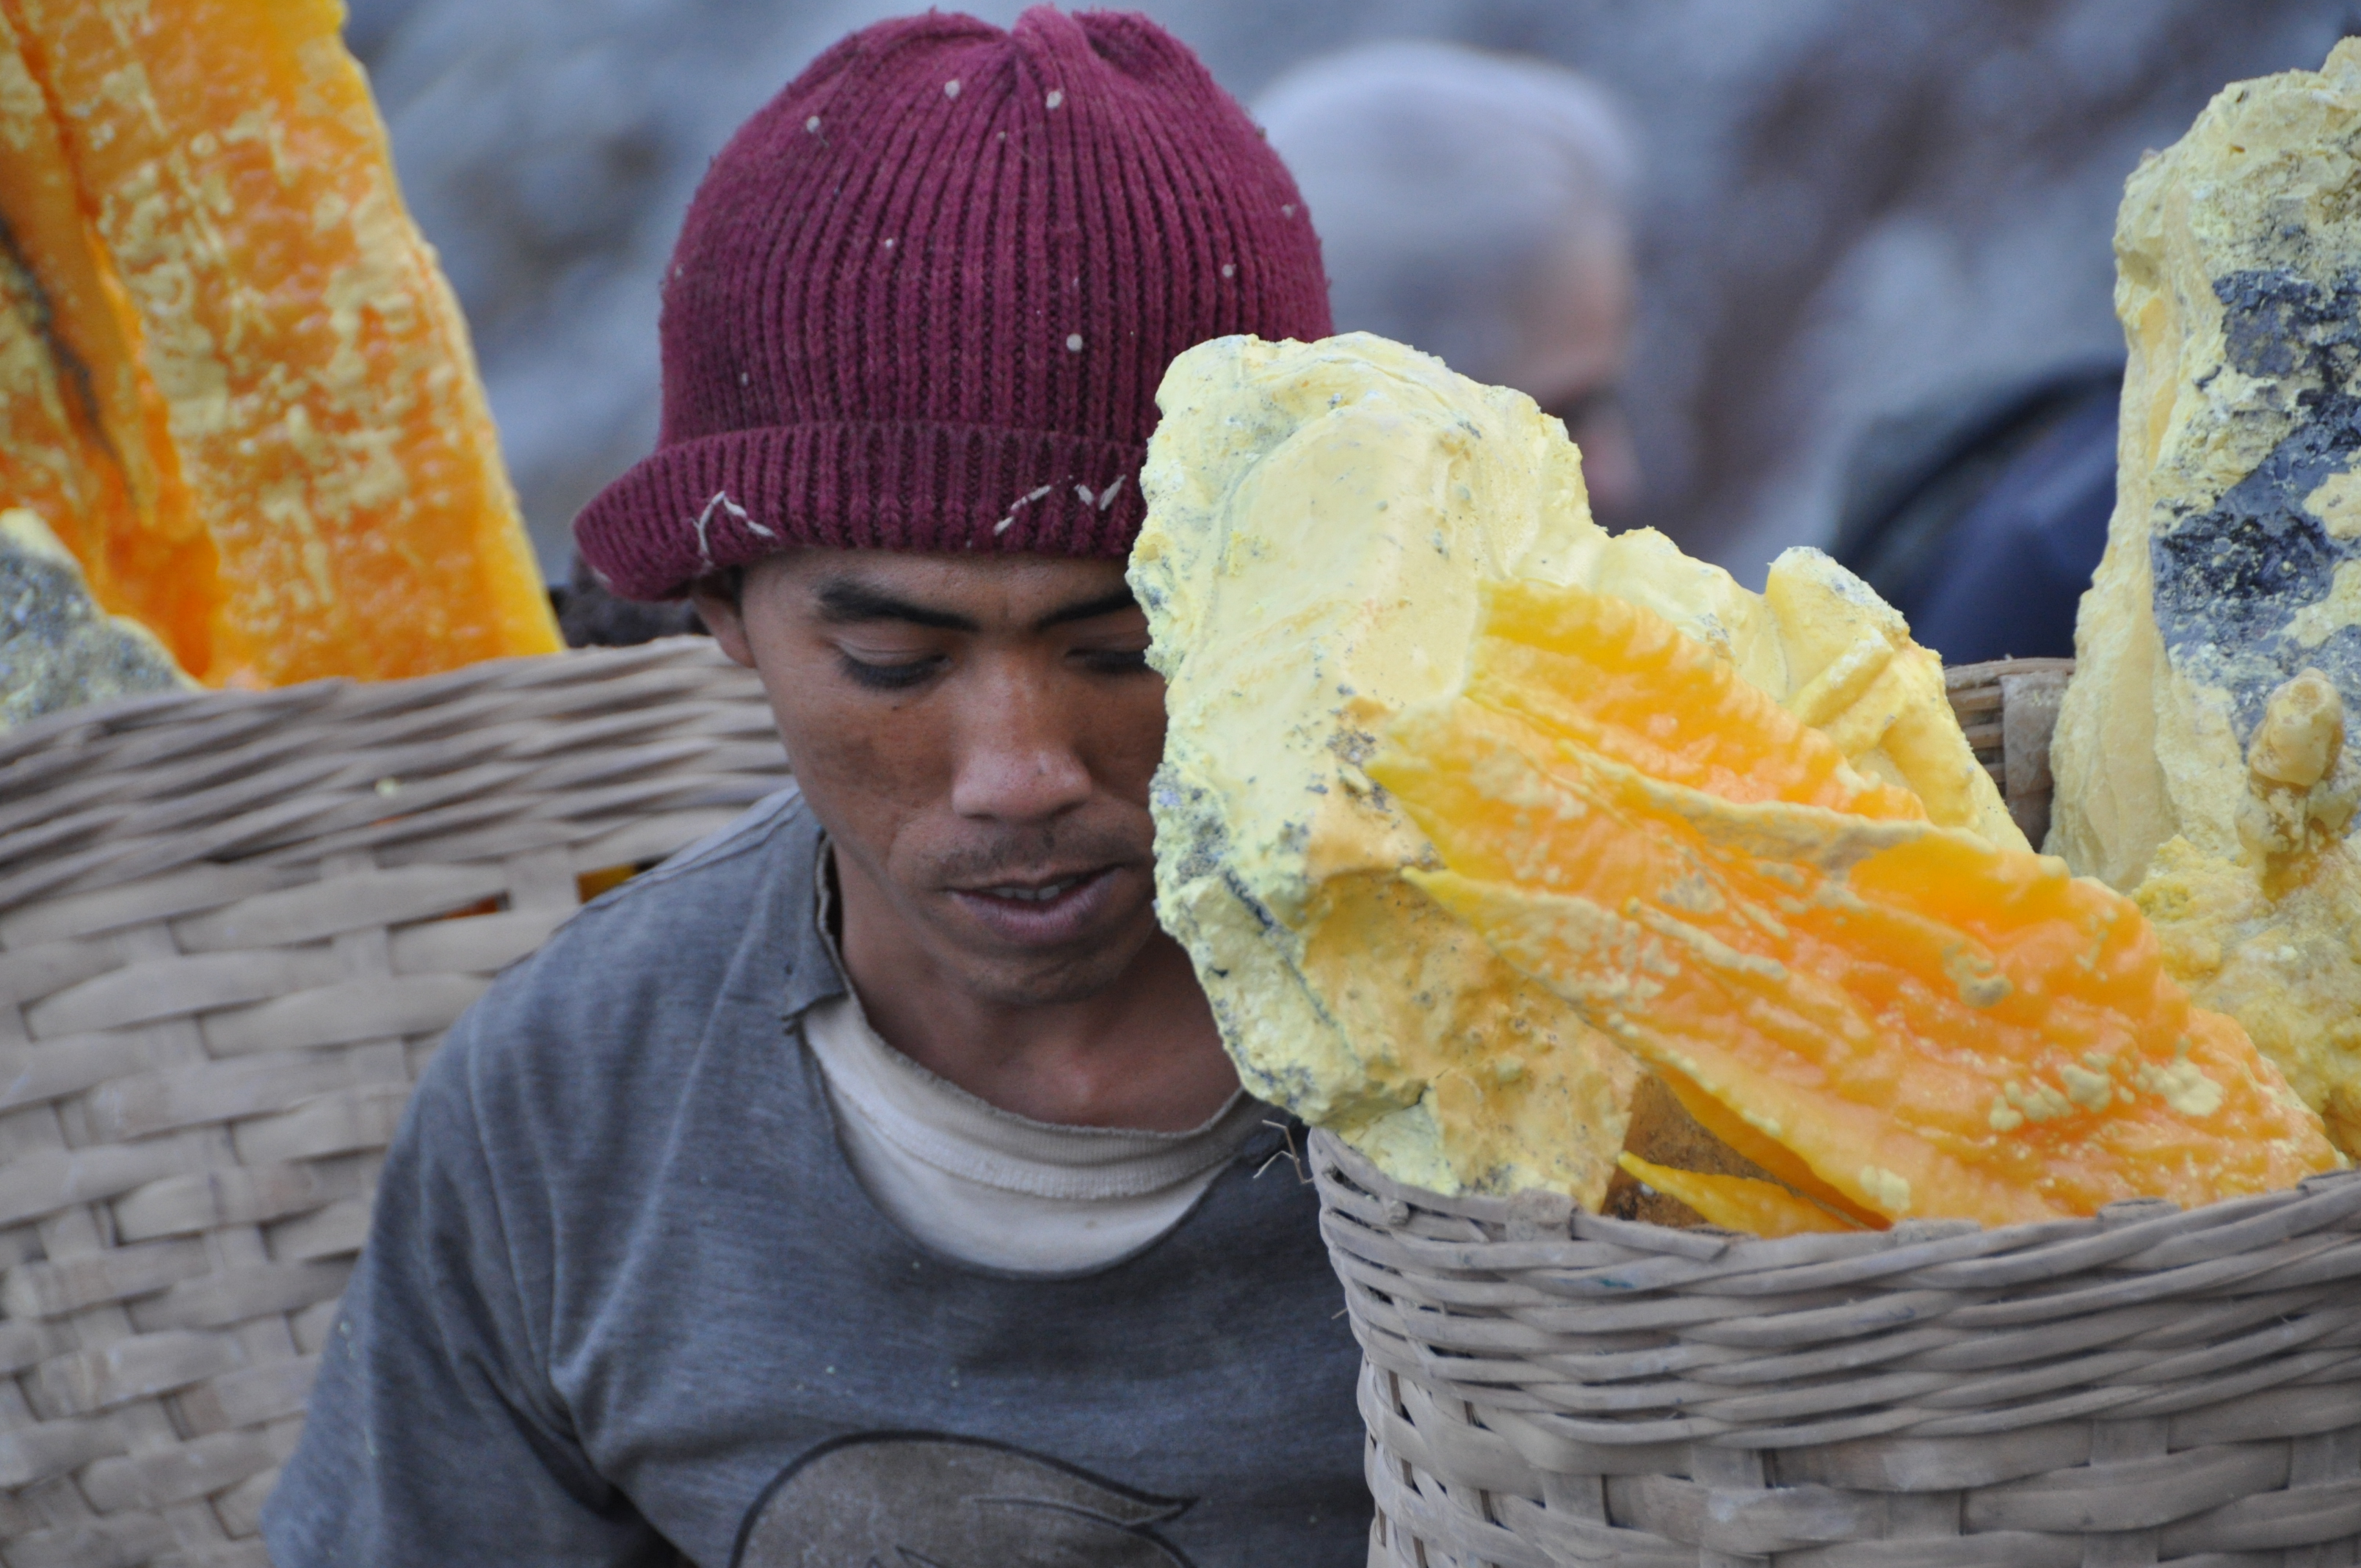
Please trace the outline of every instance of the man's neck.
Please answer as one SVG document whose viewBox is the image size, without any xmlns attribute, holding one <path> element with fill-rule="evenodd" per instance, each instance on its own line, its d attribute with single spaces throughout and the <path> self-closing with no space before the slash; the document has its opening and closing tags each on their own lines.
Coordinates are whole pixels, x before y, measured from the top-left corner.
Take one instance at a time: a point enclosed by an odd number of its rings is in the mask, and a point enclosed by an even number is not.
<svg viewBox="0 0 2361 1568">
<path fill-rule="evenodd" d="M 1201 1125 L 1228 1103 L 1238 1081 L 1184 949 L 1161 931 L 1151 936 L 1118 981 L 1082 999 L 1038 1004 L 1011 1003 L 978 995 L 919 941 L 879 892 L 855 873 L 836 878 L 839 941 L 847 973 L 871 1025 L 886 1043 L 931 1072 L 1002 1110 L 1046 1123 L 1180 1132 Z"/>
</svg>

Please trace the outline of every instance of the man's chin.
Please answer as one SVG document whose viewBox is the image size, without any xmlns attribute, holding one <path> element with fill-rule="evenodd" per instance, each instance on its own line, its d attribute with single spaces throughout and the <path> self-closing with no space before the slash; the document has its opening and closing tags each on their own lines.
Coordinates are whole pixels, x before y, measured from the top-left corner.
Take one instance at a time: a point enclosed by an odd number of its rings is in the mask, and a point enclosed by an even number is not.
<svg viewBox="0 0 2361 1568">
<path fill-rule="evenodd" d="M 972 994 L 1001 1005 L 1040 1006 L 1082 1002 L 1118 983 L 1130 970 L 1157 928 L 1150 907 L 1124 907 L 1111 900 L 1085 922 L 1006 922 L 954 917 L 954 929 L 944 932 L 952 965 Z M 1009 940 L 1011 934 L 1032 940 Z"/>
<path fill-rule="evenodd" d="M 963 987 L 980 1001 L 1005 1007 L 1037 1007 L 1064 1005 L 1088 1001 L 1117 984 L 1128 973 L 1140 944 L 1127 943 L 1115 947 L 1101 944 L 1093 951 L 1055 957 L 1042 956 L 1024 959 L 961 953 L 959 967 Z"/>
</svg>

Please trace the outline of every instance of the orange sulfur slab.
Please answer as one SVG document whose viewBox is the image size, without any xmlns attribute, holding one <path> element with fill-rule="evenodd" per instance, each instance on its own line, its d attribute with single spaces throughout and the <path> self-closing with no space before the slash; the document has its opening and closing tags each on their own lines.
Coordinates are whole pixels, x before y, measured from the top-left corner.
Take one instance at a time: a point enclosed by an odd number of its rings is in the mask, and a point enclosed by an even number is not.
<svg viewBox="0 0 2361 1568">
<path fill-rule="evenodd" d="M 83 309 L 75 348 L 97 386 L 98 438 L 82 444 L 116 466 L 132 515 L 57 527 L 79 553 L 125 538 L 211 549 L 216 566 L 207 649 L 181 630 L 170 639 L 207 683 L 277 685 L 325 675 L 396 678 L 561 646 L 507 480 L 459 313 L 429 250 L 404 212 L 365 78 L 341 45 L 334 0 L 0 0 L 25 68 L 60 134 L 0 144 L 0 214 L 19 233 L 65 236 L 57 192 L 70 186 L 89 236 L 94 291 L 27 252 L 28 271 L 52 299 L 118 298 L 112 335 L 104 308 Z M 101 600 L 148 620 L 134 590 L 167 569 L 151 565 L 117 574 Z M 164 476 L 143 485 L 141 465 Z"/>
<path fill-rule="evenodd" d="M 1404 713 L 1368 769 L 1430 836 L 1446 868 L 1411 880 L 1477 928 L 1508 962 L 1579 1006 L 1588 1019 L 1655 1067 L 1700 1119 L 1767 1170 L 1813 1197 L 1868 1221 L 1949 1216 L 1998 1224 L 2088 1213 L 2115 1199 L 2158 1195 L 2189 1205 L 2283 1187 L 2340 1163 L 2319 1124 L 2232 1020 L 2195 1008 L 2163 970 L 2156 938 L 2131 901 L 2050 860 L 1927 823 L 1880 785 L 1832 764 L 1833 747 L 1647 610 L 1585 589 L 1521 584 L 1490 591 L 1465 696 Z M 1554 659 L 1590 678 L 1519 698 L 1521 683 Z"/>
<path fill-rule="evenodd" d="M 1627 1152 L 1619 1157 L 1620 1167 L 1636 1179 L 1689 1207 L 1708 1224 L 1766 1237 L 1847 1231 L 1861 1228 L 1773 1182 L 1745 1177 L 1689 1171 L 1652 1163 Z"/>
<path fill-rule="evenodd" d="M 213 611 L 218 594 L 214 545 L 192 515 L 159 400 L 141 367 L 137 320 L 82 205 L 55 119 L 5 9 L 0 9 L 0 503 L 32 507 L 80 561 L 93 596 L 110 611 L 134 618 L 158 634 L 184 670 L 202 672 L 213 663 Z"/>
</svg>

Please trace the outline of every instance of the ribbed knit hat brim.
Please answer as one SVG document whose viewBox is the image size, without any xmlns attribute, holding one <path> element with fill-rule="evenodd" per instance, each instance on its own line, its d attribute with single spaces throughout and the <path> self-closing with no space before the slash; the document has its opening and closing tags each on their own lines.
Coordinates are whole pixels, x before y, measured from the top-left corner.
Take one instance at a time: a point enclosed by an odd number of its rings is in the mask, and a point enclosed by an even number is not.
<svg viewBox="0 0 2361 1568">
<path fill-rule="evenodd" d="M 1215 335 L 1318 338 L 1330 330 L 1316 239 L 1286 170 L 1187 48 L 1141 16 L 1037 8 L 1008 31 L 942 13 L 879 24 L 836 45 L 732 137 L 698 190 L 667 276 L 664 317 L 664 425 L 655 452 L 599 495 L 576 522 L 587 562 L 626 598 L 671 597 L 699 576 L 796 544 L 939 552 L 1015 551 L 1105 556 L 1125 553 L 1145 517 L 1138 477 L 1162 372 L 1178 353 Z"/>
<path fill-rule="evenodd" d="M 908 551 L 1025 551 L 1087 556 L 1125 553 L 1145 518 L 1137 479 L 1145 446 L 1060 433 L 903 422 L 826 423 L 726 433 L 660 450 L 615 482 L 577 525 L 598 570 L 621 592 L 675 583 L 797 543 Z M 631 527 L 641 519 L 677 520 L 677 527 Z M 976 505 L 981 498 L 1002 498 L 1000 516 Z"/>
</svg>

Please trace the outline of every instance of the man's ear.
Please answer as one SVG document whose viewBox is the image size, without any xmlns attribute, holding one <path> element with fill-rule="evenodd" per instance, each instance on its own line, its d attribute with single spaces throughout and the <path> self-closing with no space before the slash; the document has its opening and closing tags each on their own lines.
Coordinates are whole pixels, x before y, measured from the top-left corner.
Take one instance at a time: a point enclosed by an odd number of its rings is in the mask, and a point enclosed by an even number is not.
<svg viewBox="0 0 2361 1568">
<path fill-rule="evenodd" d="M 741 606 L 742 586 L 712 579 L 704 579 L 691 586 L 688 598 L 697 614 L 723 652 L 732 661 L 751 670 L 755 665 L 745 627 Z M 729 591 L 735 585 L 741 591 Z"/>
</svg>

